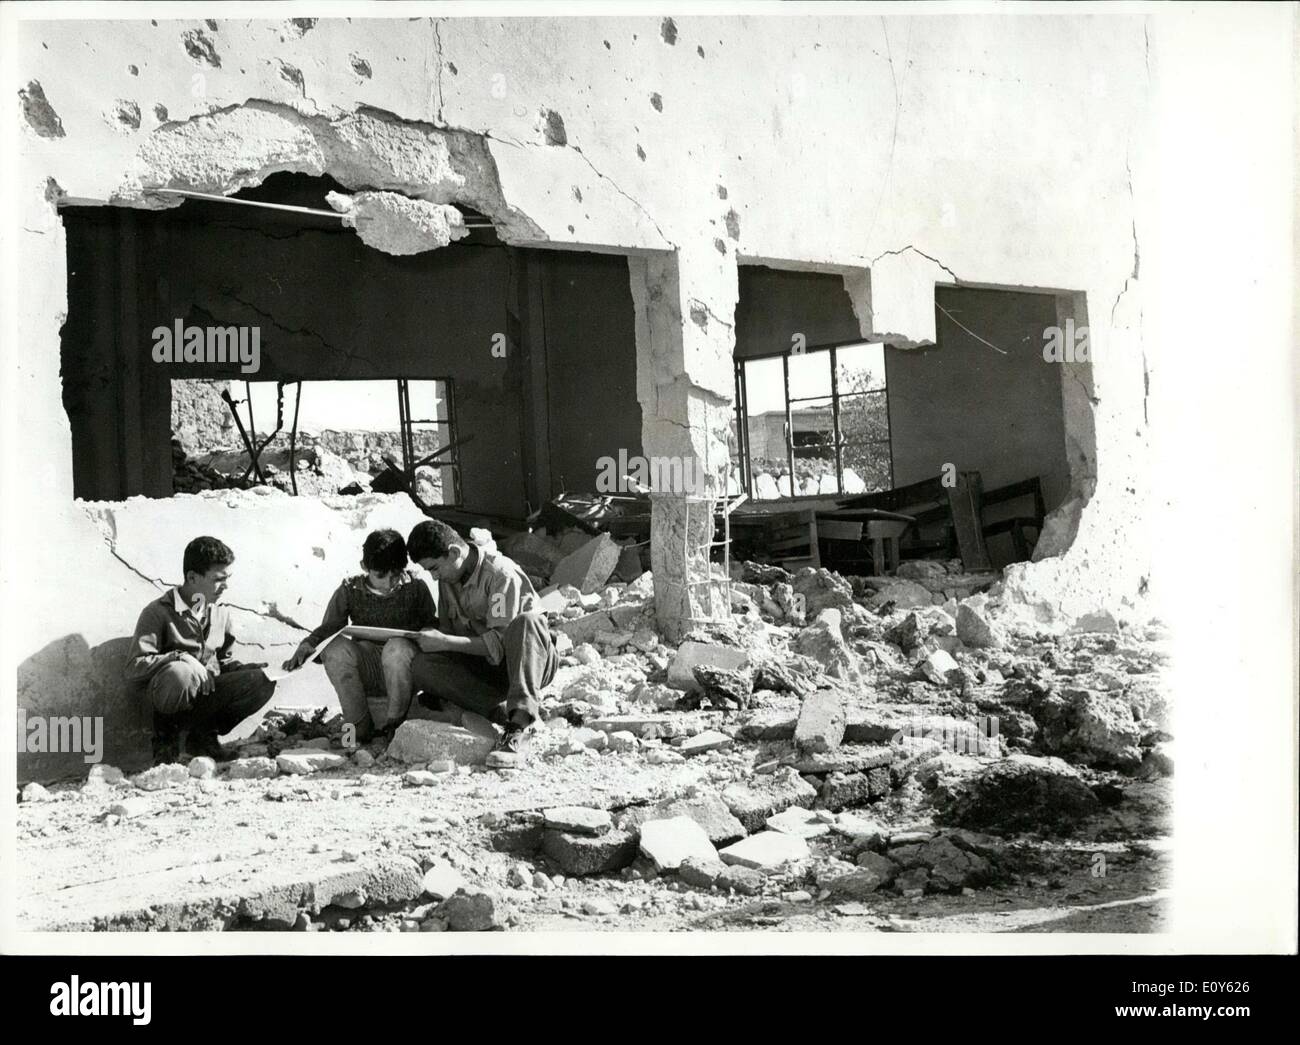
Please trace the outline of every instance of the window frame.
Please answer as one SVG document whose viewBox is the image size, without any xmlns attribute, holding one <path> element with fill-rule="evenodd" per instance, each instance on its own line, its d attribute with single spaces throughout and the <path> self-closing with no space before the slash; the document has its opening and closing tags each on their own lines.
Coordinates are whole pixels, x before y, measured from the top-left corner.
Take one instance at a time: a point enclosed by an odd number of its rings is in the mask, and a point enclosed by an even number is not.
<svg viewBox="0 0 1300 1045">
<path fill-rule="evenodd" d="M 795 494 L 795 453 L 793 423 L 794 403 L 830 400 L 832 412 L 832 442 L 837 492 L 833 495 L 821 494 L 816 496 L 844 496 L 844 450 L 851 447 L 885 446 L 888 451 L 888 489 L 894 486 L 892 443 L 892 420 L 889 409 L 887 363 L 884 368 L 884 386 L 880 389 L 841 393 L 839 389 L 838 350 L 866 344 L 882 344 L 882 363 L 887 343 L 856 340 L 807 347 L 799 352 L 791 350 L 745 356 L 733 359 L 736 392 L 737 458 L 740 484 L 748 496 L 754 498 L 753 473 L 749 435 L 748 393 L 745 366 L 751 362 L 780 358 L 782 365 L 785 417 L 784 434 L 787 465 L 791 479 L 791 495 L 777 497 L 775 501 L 793 500 L 810 495 Z M 881 395 L 884 399 L 888 436 L 882 440 L 846 442 L 841 427 L 841 405 L 844 400 Z M 831 395 L 790 397 L 790 358 L 796 356 L 805 357 L 819 352 L 829 352 Z"/>
</svg>

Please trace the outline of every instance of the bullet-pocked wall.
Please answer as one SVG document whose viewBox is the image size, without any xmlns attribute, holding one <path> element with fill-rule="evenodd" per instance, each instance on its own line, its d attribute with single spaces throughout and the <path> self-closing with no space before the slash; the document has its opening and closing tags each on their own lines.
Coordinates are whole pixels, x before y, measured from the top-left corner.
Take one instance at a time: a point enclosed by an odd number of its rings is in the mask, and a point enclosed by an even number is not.
<svg viewBox="0 0 1300 1045">
<path fill-rule="evenodd" d="M 68 313 L 67 236 L 59 206 L 167 207 L 151 187 L 234 193 L 282 172 L 331 177 L 349 193 L 384 191 L 427 217 L 429 209 L 453 203 L 485 215 L 508 245 L 625 255 L 633 307 L 642 444 L 647 454 L 688 452 L 723 461 L 732 390 L 737 261 L 843 271 L 861 333 L 893 344 L 935 342 L 935 283 L 1055 289 L 1087 300 L 1094 361 L 1089 382 L 1064 407 L 1095 425 L 1094 481 L 1074 492 L 1078 531 L 1066 555 L 1015 569 L 1008 589 L 1074 613 L 1140 592 L 1147 570 L 1143 499 L 1147 434 L 1137 257 L 1148 193 L 1148 109 L 1161 38 L 1144 18 L 1126 15 L 883 16 L 638 18 L 200 19 L 21 23 L 5 75 L 22 141 L 7 214 L 20 264 L 13 289 L 17 343 L 4 393 L 7 413 L 22 409 L 24 450 L 7 444 L 8 478 L 26 494 L 9 538 L 26 550 L 5 611 L 12 672 L 24 664 L 21 700 L 49 709 L 109 707 L 94 679 L 93 651 L 128 629 L 138 608 L 174 570 L 170 548 L 118 548 L 122 533 L 73 500 L 73 446 L 60 376 L 60 329 Z M 171 526 L 175 498 L 119 505 L 144 528 Z M 270 588 L 248 592 L 250 612 L 266 616 L 277 598 Z M 264 530 L 299 510 L 267 504 Z M 535 418 L 524 418 L 520 440 L 537 446 Z"/>
</svg>

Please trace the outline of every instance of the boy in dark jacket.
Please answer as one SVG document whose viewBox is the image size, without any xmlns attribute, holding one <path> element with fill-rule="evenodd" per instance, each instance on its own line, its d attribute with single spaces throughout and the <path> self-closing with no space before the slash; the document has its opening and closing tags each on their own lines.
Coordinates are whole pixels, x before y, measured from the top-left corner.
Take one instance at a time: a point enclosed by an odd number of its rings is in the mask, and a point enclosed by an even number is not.
<svg viewBox="0 0 1300 1045">
<path fill-rule="evenodd" d="M 348 624 L 416 631 L 434 626 L 438 617 L 430 586 L 408 569 L 406 542 L 395 530 L 387 529 L 370 533 L 363 544 L 362 573 L 344 580 L 332 596 L 319 627 L 309 634 L 284 666 L 291 671 L 312 655 L 320 642 Z M 340 635 L 326 646 L 320 659 L 337 694 L 345 721 L 356 727 L 356 740 L 361 743 L 404 718 L 412 698 L 411 663 L 419 648 L 407 638 L 392 638 L 381 644 Z"/>
</svg>

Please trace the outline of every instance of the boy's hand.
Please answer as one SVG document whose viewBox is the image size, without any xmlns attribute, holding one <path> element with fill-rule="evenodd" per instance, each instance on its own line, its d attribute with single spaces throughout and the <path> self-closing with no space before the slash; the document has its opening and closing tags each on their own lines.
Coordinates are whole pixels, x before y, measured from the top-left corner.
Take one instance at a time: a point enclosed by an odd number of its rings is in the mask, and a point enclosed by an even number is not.
<svg viewBox="0 0 1300 1045">
<path fill-rule="evenodd" d="M 445 635 L 437 629 L 427 629 L 420 632 L 416 642 L 422 652 L 431 653 L 441 652 L 449 648 Z"/>
<path fill-rule="evenodd" d="M 295 670 L 305 662 L 308 657 L 312 655 L 312 650 L 301 645 L 291 657 L 284 661 L 282 666 L 283 670 L 290 671 Z"/>
<path fill-rule="evenodd" d="M 215 689 L 215 674 L 208 669 L 198 658 L 189 653 L 185 653 L 181 656 L 195 666 L 201 674 L 200 691 L 201 694 L 209 694 Z"/>
</svg>

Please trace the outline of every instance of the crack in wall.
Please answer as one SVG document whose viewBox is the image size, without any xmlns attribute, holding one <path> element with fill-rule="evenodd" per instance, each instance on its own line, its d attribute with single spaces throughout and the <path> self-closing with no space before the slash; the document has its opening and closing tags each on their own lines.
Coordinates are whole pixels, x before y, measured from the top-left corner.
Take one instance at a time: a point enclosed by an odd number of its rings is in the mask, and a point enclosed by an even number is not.
<svg viewBox="0 0 1300 1045">
<path fill-rule="evenodd" d="M 662 239 L 670 245 L 673 250 L 678 250 L 678 245 L 668 238 L 654 217 L 650 213 L 641 203 L 621 188 L 613 179 L 599 171 L 578 146 L 569 146 L 583 159 L 598 178 L 608 182 L 620 194 L 640 210 L 652 224 Z"/>
<path fill-rule="evenodd" d="M 960 279 L 954 271 L 936 258 L 910 244 L 897 249 L 884 251 L 872 258 L 869 264 L 873 265 L 883 257 L 900 255 L 909 250 L 932 262 L 939 267 L 956 282 L 961 283 Z"/>
</svg>

